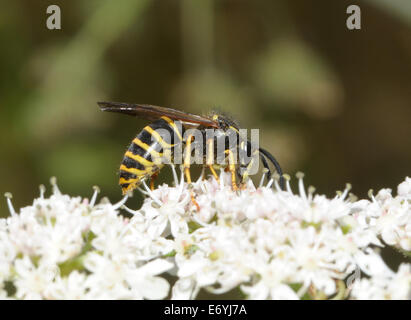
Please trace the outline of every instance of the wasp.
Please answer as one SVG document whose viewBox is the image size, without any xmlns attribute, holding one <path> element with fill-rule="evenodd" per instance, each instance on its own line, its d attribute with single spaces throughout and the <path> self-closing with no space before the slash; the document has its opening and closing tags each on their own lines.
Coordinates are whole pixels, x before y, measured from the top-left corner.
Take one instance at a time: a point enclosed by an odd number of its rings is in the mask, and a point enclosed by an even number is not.
<svg viewBox="0 0 411 320">
<path fill-rule="evenodd" d="M 195 128 L 201 133 L 202 144 L 205 148 L 203 166 L 208 168 L 218 182 L 219 178 L 215 170 L 222 167 L 231 173 L 232 189 L 237 190 L 237 179 L 244 183 L 249 176 L 252 160 L 236 162 L 234 156 L 236 149 L 244 151 L 248 154 L 258 154 L 264 167 L 268 174 L 269 180 L 273 172 L 269 169 L 268 160 L 272 163 L 280 177 L 280 186 L 284 189 L 284 180 L 281 168 L 278 162 L 267 150 L 260 148 L 252 151 L 252 145 L 247 138 L 240 139 L 239 128 L 238 124 L 228 116 L 215 113 L 210 116 L 201 116 L 169 108 L 143 104 L 133 104 L 113 102 L 98 102 L 99 107 L 104 111 L 121 113 L 142 118 L 153 121 L 142 129 L 132 141 L 124 155 L 120 168 L 120 176 L 119 183 L 124 195 L 138 187 L 143 180 L 150 178 L 150 188 L 154 189 L 154 180 L 164 165 L 161 160 L 166 153 L 172 158 L 178 147 L 184 146 L 183 163 L 184 172 L 187 183 L 191 183 L 190 167 L 192 154 L 192 146 L 194 135 L 190 134 L 185 134 L 187 130 Z M 224 154 L 223 158 L 226 160 L 223 165 L 216 164 L 217 146 L 223 139 Z M 207 129 L 213 129 L 219 132 L 210 138 L 207 133 Z M 166 140 L 163 135 L 158 132 L 162 131 L 169 134 Z M 232 140 L 227 138 L 235 134 L 236 139 Z"/>
</svg>

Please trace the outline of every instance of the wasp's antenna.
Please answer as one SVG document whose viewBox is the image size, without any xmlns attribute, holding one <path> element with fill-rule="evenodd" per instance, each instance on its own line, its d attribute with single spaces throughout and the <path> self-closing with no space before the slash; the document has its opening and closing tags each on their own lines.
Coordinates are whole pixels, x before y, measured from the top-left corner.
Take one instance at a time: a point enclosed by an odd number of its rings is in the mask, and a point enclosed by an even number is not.
<svg viewBox="0 0 411 320">
<path fill-rule="evenodd" d="M 267 151 L 265 149 L 259 148 L 259 152 L 265 157 L 260 157 L 262 158 L 267 157 L 273 164 L 280 177 L 279 182 L 281 189 L 285 190 L 284 189 L 284 179 L 281 167 L 280 166 L 276 159 Z M 265 159 L 263 160 L 262 161 L 265 168 L 269 167 L 268 166 L 267 162 Z M 271 171 L 269 174 L 271 175 Z M 264 160 L 265 160 L 265 164 L 264 161 Z"/>
</svg>

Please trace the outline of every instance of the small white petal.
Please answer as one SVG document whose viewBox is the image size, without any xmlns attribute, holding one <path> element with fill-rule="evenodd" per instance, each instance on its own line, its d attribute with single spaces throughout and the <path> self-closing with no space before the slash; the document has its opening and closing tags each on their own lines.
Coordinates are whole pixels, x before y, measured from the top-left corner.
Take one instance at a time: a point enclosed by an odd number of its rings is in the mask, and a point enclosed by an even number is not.
<svg viewBox="0 0 411 320">
<path fill-rule="evenodd" d="M 148 275 L 158 275 L 173 268 L 174 264 L 169 262 L 169 261 L 162 259 L 157 259 L 155 260 L 147 263 L 143 266 L 138 269 L 139 273 L 145 274 Z"/>
</svg>

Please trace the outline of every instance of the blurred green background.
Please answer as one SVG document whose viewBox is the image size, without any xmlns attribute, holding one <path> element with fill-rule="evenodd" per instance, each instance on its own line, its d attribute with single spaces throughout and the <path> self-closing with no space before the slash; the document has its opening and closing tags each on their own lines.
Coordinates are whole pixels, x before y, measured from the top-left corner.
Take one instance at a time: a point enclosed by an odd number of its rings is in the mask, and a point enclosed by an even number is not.
<svg viewBox="0 0 411 320">
<path fill-rule="evenodd" d="M 411 171 L 411 1 L 390 0 L 356 1 L 362 9 L 362 30 L 351 31 L 346 28 L 346 9 L 353 1 L 303 0 L 262 1 L 172 0 L 104 1 L 100 0 L 44 1 L 1 1 L 0 20 L 0 192 L 13 192 L 15 207 L 27 206 L 38 193 L 38 184 L 48 184 L 50 176 L 56 176 L 61 190 L 72 195 L 90 196 L 93 184 L 100 186 L 102 193 L 114 202 L 121 198 L 117 171 L 127 145 L 146 122 L 128 116 L 101 112 L 95 102 L 105 100 L 152 104 L 179 108 L 186 111 L 202 114 L 216 107 L 233 115 L 244 128 L 260 128 L 261 145 L 275 155 L 286 173 L 305 172 L 307 185 L 314 185 L 318 192 L 332 196 L 348 182 L 353 183 L 353 193 L 365 198 L 369 188 L 396 187 Z M 62 17 L 62 30 L 46 29 L 46 7 L 52 4 L 60 5 Z M 0 202 L 0 216 L 7 216 L 6 200 Z M 131 207 L 138 208 L 141 197 L 137 195 Z M 167 181 L 170 175 L 166 168 L 162 180 Z"/>
</svg>

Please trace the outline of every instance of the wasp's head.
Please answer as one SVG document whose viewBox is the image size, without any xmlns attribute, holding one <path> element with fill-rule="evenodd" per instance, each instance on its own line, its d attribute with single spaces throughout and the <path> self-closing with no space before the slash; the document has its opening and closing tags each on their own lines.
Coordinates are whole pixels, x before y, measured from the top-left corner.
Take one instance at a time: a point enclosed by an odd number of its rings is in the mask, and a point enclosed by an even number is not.
<svg viewBox="0 0 411 320">
<path fill-rule="evenodd" d="M 224 130 L 224 131 L 230 129 L 228 128 L 233 127 L 238 130 L 239 130 L 239 126 L 237 122 L 228 116 L 227 115 L 219 114 L 216 113 L 212 115 L 212 120 L 217 122 L 220 130 L 221 129 Z"/>
</svg>

